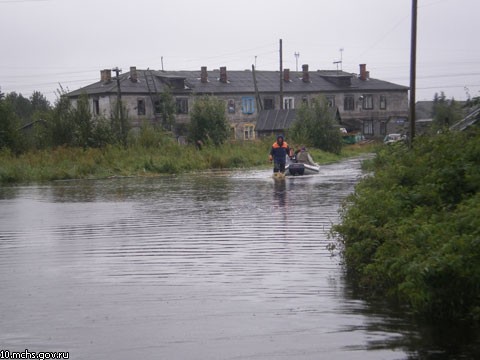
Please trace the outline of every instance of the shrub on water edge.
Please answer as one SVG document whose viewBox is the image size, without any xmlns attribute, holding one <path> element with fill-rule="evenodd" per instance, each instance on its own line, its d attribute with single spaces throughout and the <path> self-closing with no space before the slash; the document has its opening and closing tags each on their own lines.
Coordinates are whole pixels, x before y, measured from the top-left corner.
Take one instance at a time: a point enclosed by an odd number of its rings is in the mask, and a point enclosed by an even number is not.
<svg viewBox="0 0 480 360">
<path fill-rule="evenodd" d="M 417 138 L 413 151 L 402 147 L 382 147 L 372 162 L 374 173 L 359 183 L 354 193 L 347 198 L 341 209 L 341 223 L 331 229 L 341 245 L 348 275 L 354 283 L 372 293 L 399 299 L 410 306 L 418 313 L 431 318 L 480 320 L 480 230 L 480 196 L 478 192 L 480 185 L 480 131 L 469 133 L 447 133 L 430 138 Z"/>
</svg>

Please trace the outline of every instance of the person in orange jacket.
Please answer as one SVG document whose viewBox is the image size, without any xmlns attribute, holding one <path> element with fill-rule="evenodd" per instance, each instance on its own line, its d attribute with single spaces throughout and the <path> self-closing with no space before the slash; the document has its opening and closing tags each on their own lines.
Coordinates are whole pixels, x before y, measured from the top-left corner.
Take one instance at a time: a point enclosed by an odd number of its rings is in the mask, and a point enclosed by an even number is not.
<svg viewBox="0 0 480 360">
<path fill-rule="evenodd" d="M 269 159 L 271 163 L 273 161 L 274 165 L 273 172 L 276 173 L 278 172 L 283 173 L 285 172 L 286 158 L 287 154 L 289 156 L 291 155 L 291 151 L 288 144 L 284 141 L 284 137 L 278 134 L 276 142 L 272 146 L 270 152 Z"/>
</svg>

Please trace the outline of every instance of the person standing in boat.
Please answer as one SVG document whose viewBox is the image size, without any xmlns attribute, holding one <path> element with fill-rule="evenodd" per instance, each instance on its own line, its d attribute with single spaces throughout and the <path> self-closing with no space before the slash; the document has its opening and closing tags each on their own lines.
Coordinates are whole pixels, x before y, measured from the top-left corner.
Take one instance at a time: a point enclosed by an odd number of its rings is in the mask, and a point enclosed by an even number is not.
<svg viewBox="0 0 480 360">
<path fill-rule="evenodd" d="M 284 173 L 285 171 L 286 159 L 287 155 L 291 157 L 291 151 L 287 143 L 282 135 L 278 135 L 276 142 L 272 146 L 270 152 L 269 159 L 271 163 L 273 161 L 274 166 L 273 171 L 275 173 L 279 173 L 277 172 Z"/>
<path fill-rule="evenodd" d="M 310 154 L 305 147 L 302 147 L 298 153 L 296 155 L 296 159 L 298 163 L 300 163 L 312 165 L 316 165 L 312 158 Z"/>
</svg>

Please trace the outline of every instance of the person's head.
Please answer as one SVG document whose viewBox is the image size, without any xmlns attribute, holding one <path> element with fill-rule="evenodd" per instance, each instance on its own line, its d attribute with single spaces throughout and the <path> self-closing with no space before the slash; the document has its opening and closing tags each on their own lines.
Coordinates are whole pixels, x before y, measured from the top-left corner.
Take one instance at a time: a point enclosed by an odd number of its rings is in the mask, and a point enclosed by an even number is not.
<svg viewBox="0 0 480 360">
<path fill-rule="evenodd" d="M 280 145 L 282 145 L 284 141 L 284 139 L 282 135 L 278 135 L 277 138 L 277 143 Z"/>
</svg>

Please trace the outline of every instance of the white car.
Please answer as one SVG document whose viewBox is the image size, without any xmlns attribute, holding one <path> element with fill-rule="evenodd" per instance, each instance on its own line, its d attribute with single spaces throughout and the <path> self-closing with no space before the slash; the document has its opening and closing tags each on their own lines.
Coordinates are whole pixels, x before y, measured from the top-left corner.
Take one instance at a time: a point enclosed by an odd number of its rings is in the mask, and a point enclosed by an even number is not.
<svg viewBox="0 0 480 360">
<path fill-rule="evenodd" d="M 406 140 L 406 135 L 398 134 L 388 134 L 384 139 L 384 144 L 390 144 Z"/>
</svg>

